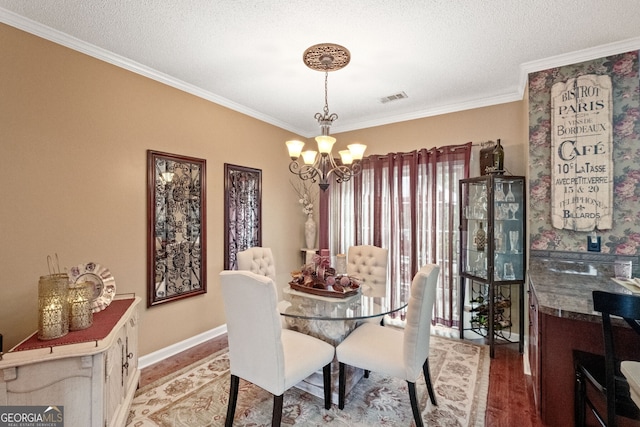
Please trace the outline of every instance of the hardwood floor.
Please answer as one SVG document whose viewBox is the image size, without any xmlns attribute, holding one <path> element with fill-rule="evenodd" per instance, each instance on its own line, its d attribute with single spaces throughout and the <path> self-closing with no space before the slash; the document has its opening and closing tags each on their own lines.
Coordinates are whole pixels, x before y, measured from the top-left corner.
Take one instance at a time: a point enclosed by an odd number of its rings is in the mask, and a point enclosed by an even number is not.
<svg viewBox="0 0 640 427">
<path fill-rule="evenodd" d="M 519 354 L 516 346 L 496 346 L 495 358 L 491 360 L 489 389 L 485 425 L 491 427 L 509 427 L 513 426 L 528 427 L 544 426 L 534 407 L 532 387 L 529 377 L 524 374 L 522 361 L 523 355 Z M 139 386 L 143 386 L 196 361 L 227 346 L 227 337 L 225 335 L 194 347 L 188 350 L 142 370 Z"/>
</svg>

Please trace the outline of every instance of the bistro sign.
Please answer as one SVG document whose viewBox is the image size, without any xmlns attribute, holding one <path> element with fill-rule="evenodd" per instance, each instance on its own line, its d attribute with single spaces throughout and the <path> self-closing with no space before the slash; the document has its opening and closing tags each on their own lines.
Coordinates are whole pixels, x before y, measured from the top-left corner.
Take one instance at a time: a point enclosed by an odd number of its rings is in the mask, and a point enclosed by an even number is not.
<svg viewBox="0 0 640 427">
<path fill-rule="evenodd" d="M 552 224 L 555 228 L 579 231 L 603 230 L 612 228 L 613 169 L 612 154 L 613 144 L 612 121 L 612 91 L 611 78 L 607 75 L 585 75 L 552 85 L 551 93 L 552 127 L 551 156 L 552 160 L 551 205 Z"/>
</svg>

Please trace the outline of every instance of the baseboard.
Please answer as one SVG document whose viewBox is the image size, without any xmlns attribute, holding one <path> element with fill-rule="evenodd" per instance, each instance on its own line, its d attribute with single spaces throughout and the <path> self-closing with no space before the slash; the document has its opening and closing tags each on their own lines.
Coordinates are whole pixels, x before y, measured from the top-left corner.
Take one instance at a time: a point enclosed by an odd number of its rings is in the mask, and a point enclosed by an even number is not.
<svg viewBox="0 0 640 427">
<path fill-rule="evenodd" d="M 140 370 L 161 361 L 169 357 L 179 353 L 197 345 L 222 335 L 227 332 L 226 324 L 202 333 L 154 352 L 141 357 L 138 360 L 138 366 Z"/>
</svg>

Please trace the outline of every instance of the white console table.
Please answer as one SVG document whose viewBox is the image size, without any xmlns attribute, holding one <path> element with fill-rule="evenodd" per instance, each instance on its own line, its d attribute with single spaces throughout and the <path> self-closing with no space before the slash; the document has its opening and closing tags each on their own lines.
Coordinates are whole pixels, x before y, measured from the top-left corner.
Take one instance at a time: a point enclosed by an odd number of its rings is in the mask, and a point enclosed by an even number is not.
<svg viewBox="0 0 640 427">
<path fill-rule="evenodd" d="M 117 298 L 104 311 L 94 314 L 94 325 L 83 331 L 72 331 L 66 336 L 50 342 L 38 340 L 31 336 L 4 355 L 0 363 L 0 405 L 25 405 L 64 406 L 64 421 L 67 426 L 119 427 L 125 425 L 130 405 L 136 391 L 140 374 L 138 367 L 138 306 L 141 297 Z M 93 333 L 103 337 L 82 342 Z M 39 344 L 47 347 L 36 348 Z"/>
</svg>

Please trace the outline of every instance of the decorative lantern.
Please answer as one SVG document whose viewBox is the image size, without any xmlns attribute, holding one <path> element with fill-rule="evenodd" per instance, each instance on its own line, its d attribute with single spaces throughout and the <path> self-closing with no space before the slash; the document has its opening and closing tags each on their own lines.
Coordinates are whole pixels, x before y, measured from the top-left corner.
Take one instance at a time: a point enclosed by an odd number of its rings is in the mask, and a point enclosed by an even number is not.
<svg viewBox="0 0 640 427">
<path fill-rule="evenodd" d="M 58 273 L 40 277 L 38 289 L 38 339 L 47 340 L 58 338 L 66 335 L 69 331 L 69 311 L 67 298 L 69 281 L 67 273 Z"/>
<path fill-rule="evenodd" d="M 69 330 L 73 331 L 85 329 L 91 326 L 93 322 L 93 313 L 91 305 L 92 289 L 92 283 L 86 282 L 77 284 L 69 285 L 68 292 L 69 316 Z"/>
</svg>

